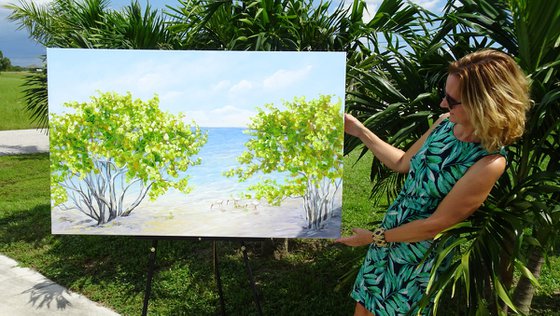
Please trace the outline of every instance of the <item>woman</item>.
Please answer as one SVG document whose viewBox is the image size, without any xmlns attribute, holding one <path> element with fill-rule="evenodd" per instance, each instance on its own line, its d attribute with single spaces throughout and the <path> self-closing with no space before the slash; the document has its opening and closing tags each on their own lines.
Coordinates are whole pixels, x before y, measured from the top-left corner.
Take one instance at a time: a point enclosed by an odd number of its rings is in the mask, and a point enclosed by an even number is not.
<svg viewBox="0 0 560 316">
<path fill-rule="evenodd" d="M 423 259 L 435 236 L 443 230 L 466 219 L 484 202 L 495 183 L 505 170 L 506 164 L 503 146 L 510 144 L 523 134 L 526 114 L 530 106 L 527 81 L 522 71 L 512 58 L 505 54 L 494 50 L 484 50 L 467 55 L 450 65 L 443 99 L 439 105 L 450 112 L 441 116 L 424 135 L 405 152 L 384 142 L 351 115 L 345 116 L 345 132 L 361 139 L 379 160 L 391 169 L 408 175 L 402 190 L 387 211 L 381 225 L 373 231 L 355 228 L 352 236 L 340 238 L 336 241 L 351 246 L 371 245 L 356 280 L 351 296 L 356 300 L 355 315 L 400 315 L 412 311 L 415 315 L 418 309 L 417 303 L 425 292 L 434 260 L 434 253 L 427 260 Z"/>
</svg>

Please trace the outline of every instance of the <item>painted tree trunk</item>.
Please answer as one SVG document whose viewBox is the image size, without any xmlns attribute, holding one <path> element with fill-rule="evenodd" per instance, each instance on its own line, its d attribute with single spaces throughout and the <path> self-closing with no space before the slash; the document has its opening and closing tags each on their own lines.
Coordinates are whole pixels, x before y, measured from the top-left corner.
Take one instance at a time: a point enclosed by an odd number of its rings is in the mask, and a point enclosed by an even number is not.
<svg viewBox="0 0 560 316">
<path fill-rule="evenodd" d="M 121 216 L 127 216 L 142 202 L 149 190 L 152 184 L 150 183 L 146 185 L 139 179 L 133 179 L 129 182 L 126 182 L 125 175 L 127 171 L 126 167 L 119 168 L 111 160 L 98 160 L 94 163 L 97 168 L 97 172 L 91 172 L 81 181 L 77 181 L 70 179 L 66 180 L 63 186 L 68 191 L 69 199 L 72 203 L 74 207 L 84 214 L 96 221 L 98 225 L 105 224 Z M 131 192 L 134 186 L 138 187 L 137 192 Z"/>
<path fill-rule="evenodd" d="M 325 178 L 313 181 L 313 178 L 309 178 L 306 192 L 304 196 L 304 209 L 306 214 L 307 226 L 308 229 L 315 229 L 315 230 L 323 228 L 324 224 L 331 218 L 334 212 L 334 200 L 340 184 L 340 180 L 336 181 Z"/>
</svg>

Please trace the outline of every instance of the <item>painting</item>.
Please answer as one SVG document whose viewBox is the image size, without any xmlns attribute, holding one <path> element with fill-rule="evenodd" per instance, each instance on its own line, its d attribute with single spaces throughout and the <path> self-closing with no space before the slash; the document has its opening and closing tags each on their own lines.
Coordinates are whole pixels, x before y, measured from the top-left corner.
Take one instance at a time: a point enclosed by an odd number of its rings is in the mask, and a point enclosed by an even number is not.
<svg viewBox="0 0 560 316">
<path fill-rule="evenodd" d="M 342 212 L 343 122 L 345 86 L 345 54 L 341 52 L 251 52 L 72 49 L 47 48 L 52 234 L 124 235 L 139 236 L 253 238 L 339 238 Z"/>
</svg>

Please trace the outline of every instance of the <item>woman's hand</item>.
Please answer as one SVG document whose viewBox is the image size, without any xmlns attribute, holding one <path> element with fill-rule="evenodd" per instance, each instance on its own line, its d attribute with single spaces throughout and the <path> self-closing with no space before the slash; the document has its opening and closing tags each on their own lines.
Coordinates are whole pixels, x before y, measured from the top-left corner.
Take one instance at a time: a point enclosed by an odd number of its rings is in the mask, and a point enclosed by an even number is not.
<svg viewBox="0 0 560 316">
<path fill-rule="evenodd" d="M 341 243 L 346 245 L 354 247 L 358 246 L 362 246 L 370 244 L 373 240 L 372 236 L 372 232 L 368 230 L 360 228 L 356 228 L 352 229 L 353 233 L 355 233 L 351 236 L 347 237 L 342 237 L 334 241 L 337 243 Z"/>
<path fill-rule="evenodd" d="M 344 129 L 347 134 L 358 137 L 363 133 L 364 126 L 360 121 L 350 114 L 345 114 L 345 118 Z"/>
</svg>

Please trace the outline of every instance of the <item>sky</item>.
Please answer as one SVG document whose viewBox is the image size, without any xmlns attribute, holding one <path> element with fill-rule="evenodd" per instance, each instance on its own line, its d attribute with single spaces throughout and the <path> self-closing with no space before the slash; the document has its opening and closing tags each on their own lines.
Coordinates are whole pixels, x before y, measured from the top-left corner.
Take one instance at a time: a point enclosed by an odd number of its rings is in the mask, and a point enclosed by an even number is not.
<svg viewBox="0 0 560 316">
<path fill-rule="evenodd" d="M 29 38 L 26 29 L 18 30 L 18 25 L 7 18 L 11 12 L 3 6 L 12 3 L 18 4 L 21 1 L 31 1 L 29 0 L 0 0 L 0 51 L 11 60 L 12 65 L 22 66 L 41 65 L 41 61 L 40 56 L 45 54 L 45 48 L 37 44 Z M 433 11 L 437 11 L 442 9 L 446 1 L 444 0 L 413 0 L 413 2 Z M 377 10 L 382 0 L 366 0 L 368 12 L 364 17 L 364 20 L 368 21 Z M 151 0 L 149 2 L 153 8 L 165 9 L 167 5 L 175 6 L 178 2 L 177 0 Z M 110 8 L 119 9 L 130 3 L 130 0 L 110 0 Z M 45 4 L 52 0 L 31 0 L 37 4 Z M 352 0 L 344 0 L 347 5 L 351 5 Z M 140 0 L 143 7 L 147 0 Z M 332 0 L 335 4 L 337 0 Z"/>
<path fill-rule="evenodd" d="M 48 48 L 47 52 L 49 88 L 49 112 L 54 113 L 72 112 L 62 104 L 70 101 L 89 102 L 91 96 L 98 95 L 98 91 L 107 92 L 112 91 L 122 94 L 130 92 L 135 99 L 139 98 L 145 101 L 158 94 L 161 109 L 175 114 L 181 112 L 186 115 L 186 122 L 193 120 L 201 127 L 246 127 L 250 117 L 256 115 L 256 108 L 271 102 L 280 109 L 283 101 L 293 101 L 294 97 L 305 97 L 308 101 L 321 95 L 334 95 L 333 102 L 344 101 L 345 77 L 345 52 L 246 52 L 135 50 L 101 50 Z"/>
</svg>

